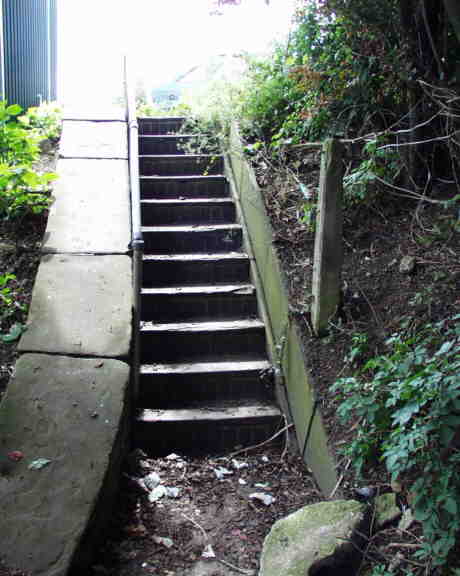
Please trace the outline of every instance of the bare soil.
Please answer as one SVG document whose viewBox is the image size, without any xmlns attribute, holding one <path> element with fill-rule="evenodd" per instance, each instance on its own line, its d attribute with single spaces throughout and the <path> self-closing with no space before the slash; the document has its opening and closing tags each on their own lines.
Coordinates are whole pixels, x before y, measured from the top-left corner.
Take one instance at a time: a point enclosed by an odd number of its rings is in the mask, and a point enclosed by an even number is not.
<svg viewBox="0 0 460 576">
<path fill-rule="evenodd" d="M 135 574 L 149 574 L 167 576 L 256 574 L 263 541 L 275 521 L 300 508 L 321 498 L 313 480 L 298 455 L 290 455 L 279 447 L 267 445 L 258 449 L 218 458 L 193 458 L 171 455 L 165 458 L 149 459 L 139 451 L 132 454 L 128 460 L 116 509 L 112 522 L 111 537 L 99 553 L 92 571 L 93 576 L 102 574 L 124 576 Z M 163 486 L 174 489 L 172 496 L 165 495 L 155 502 L 148 501 L 152 490 L 145 490 L 144 485 L 153 471 L 157 473 Z"/>
</svg>

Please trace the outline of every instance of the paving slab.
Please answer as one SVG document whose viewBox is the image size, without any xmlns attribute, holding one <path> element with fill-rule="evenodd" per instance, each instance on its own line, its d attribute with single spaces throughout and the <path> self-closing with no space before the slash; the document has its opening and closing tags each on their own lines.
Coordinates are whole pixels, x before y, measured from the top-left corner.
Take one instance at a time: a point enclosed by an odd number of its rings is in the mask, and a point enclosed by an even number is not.
<svg viewBox="0 0 460 576">
<path fill-rule="evenodd" d="M 66 158 L 91 158 L 124 159 L 128 159 L 128 146 L 127 127 L 125 123 L 119 122 L 109 122 L 73 121 L 68 120 L 63 122 L 63 127 L 60 144 L 60 156 Z"/>
<path fill-rule="evenodd" d="M 16 363 L 16 374 L 0 407 L 0 554 L 9 566 L 24 570 L 35 576 L 63 576 L 69 573 L 76 574 L 86 573 L 97 537 L 102 535 L 112 506 L 126 441 L 129 366 L 121 361 L 108 359 L 86 359 L 35 354 L 25 354 Z M 42 468 L 31 470 L 31 464 L 42 459 Z M 16 463 L 11 452 L 16 452 Z"/>
<path fill-rule="evenodd" d="M 125 253 L 129 250 L 130 236 L 130 206 L 128 164 L 127 160 L 83 159 L 59 159 L 57 169 L 59 178 L 54 185 L 53 193 L 55 200 L 50 210 L 43 248 L 43 252 L 96 253 Z"/>
<path fill-rule="evenodd" d="M 63 120 L 110 121 L 126 121 L 126 111 L 124 107 L 118 107 L 90 108 L 92 109 L 84 108 L 78 108 L 74 106 L 64 107 L 63 114 Z"/>
<path fill-rule="evenodd" d="M 132 283 L 131 260 L 128 256 L 118 255 L 97 256 L 93 255 L 47 255 L 42 258 L 35 282 L 28 322 L 28 328 L 21 338 L 18 348 L 20 352 L 37 352 L 85 356 L 128 357 L 130 348 L 132 313 Z"/>
</svg>

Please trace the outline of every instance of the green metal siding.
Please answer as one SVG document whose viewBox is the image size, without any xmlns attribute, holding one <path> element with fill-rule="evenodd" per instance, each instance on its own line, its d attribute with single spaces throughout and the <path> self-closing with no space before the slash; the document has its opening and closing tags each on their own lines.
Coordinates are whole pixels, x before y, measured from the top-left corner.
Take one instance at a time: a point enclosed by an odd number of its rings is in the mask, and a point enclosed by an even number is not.
<svg viewBox="0 0 460 576">
<path fill-rule="evenodd" d="M 10 103 L 18 103 L 24 108 L 39 104 L 41 100 L 50 100 L 56 98 L 57 16 L 57 0 L 3 0 L 3 31 L 5 96 Z"/>
</svg>

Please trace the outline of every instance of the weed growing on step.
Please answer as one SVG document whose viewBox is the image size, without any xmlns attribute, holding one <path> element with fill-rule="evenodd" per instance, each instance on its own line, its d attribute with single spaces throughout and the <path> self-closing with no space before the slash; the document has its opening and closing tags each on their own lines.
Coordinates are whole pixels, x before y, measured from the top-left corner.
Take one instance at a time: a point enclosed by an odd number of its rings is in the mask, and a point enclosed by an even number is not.
<svg viewBox="0 0 460 576">
<path fill-rule="evenodd" d="M 30 128 L 23 121 L 19 121 L 18 117 L 23 109 L 18 105 L 8 105 L 6 101 L 0 101 L 0 218 L 14 219 L 23 217 L 29 214 L 39 214 L 45 211 L 51 202 L 50 198 L 46 195 L 50 182 L 57 177 L 54 173 L 38 174 L 33 166 L 40 153 L 39 144 L 47 130 L 39 128 L 33 121 Z"/>
<path fill-rule="evenodd" d="M 39 106 L 29 108 L 24 115 L 18 117 L 19 122 L 38 136 L 40 140 L 45 139 L 55 143 L 60 137 L 62 128 L 62 110 L 56 102 L 44 102 Z"/>
<path fill-rule="evenodd" d="M 457 471 L 460 461 L 459 439 L 460 411 L 460 315 L 435 324 L 427 324 L 413 333 L 401 331 L 386 341 L 386 353 L 368 360 L 352 377 L 338 379 L 331 389 L 340 396 L 339 416 L 345 423 L 360 422 L 357 434 L 346 451 L 361 476 L 366 466 L 378 460 L 384 462 L 392 481 L 401 484 L 416 518 L 422 525 L 424 538 L 414 556 L 436 566 L 444 566 L 455 544 L 460 525 L 460 478 Z M 359 351 L 362 345 L 359 341 L 354 348 Z"/>
</svg>

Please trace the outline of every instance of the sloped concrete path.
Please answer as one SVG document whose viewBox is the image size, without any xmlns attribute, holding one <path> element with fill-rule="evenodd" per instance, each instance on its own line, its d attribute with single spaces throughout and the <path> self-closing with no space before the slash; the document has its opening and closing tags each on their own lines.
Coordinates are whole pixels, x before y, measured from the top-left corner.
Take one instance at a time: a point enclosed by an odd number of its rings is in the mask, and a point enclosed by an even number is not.
<svg viewBox="0 0 460 576">
<path fill-rule="evenodd" d="M 64 121 L 58 172 L 60 177 L 55 189 L 56 200 L 50 214 L 43 247 L 44 253 L 34 287 L 27 329 L 18 345 L 23 354 L 17 364 L 16 374 L 0 407 L 0 553 L 9 565 L 41 576 L 60 576 L 83 573 L 90 561 L 92 551 L 107 522 L 127 436 L 130 368 L 128 364 L 131 339 L 132 292 L 131 259 L 129 255 L 130 221 L 126 123 L 118 117 L 111 119 L 84 118 Z M 31 464 L 41 458 L 47 463 L 39 470 L 30 469 Z"/>
</svg>

